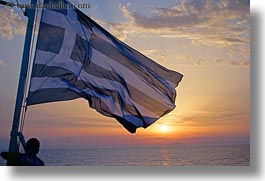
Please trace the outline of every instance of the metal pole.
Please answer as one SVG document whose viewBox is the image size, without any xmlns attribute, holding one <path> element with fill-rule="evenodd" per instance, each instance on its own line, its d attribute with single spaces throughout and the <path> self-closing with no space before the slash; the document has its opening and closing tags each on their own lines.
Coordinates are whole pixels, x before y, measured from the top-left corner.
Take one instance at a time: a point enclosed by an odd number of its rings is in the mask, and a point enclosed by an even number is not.
<svg viewBox="0 0 265 181">
<path fill-rule="evenodd" d="M 32 36 L 32 32 L 34 23 L 35 13 L 35 8 L 34 8 L 37 2 L 37 0 L 31 0 L 31 2 L 32 8 L 28 9 L 26 9 L 26 15 L 28 18 L 27 27 L 24 45 L 23 56 L 21 66 L 19 81 L 18 86 L 17 95 L 14 113 L 13 118 L 13 122 L 12 126 L 10 142 L 9 147 L 9 152 L 17 152 L 18 150 L 18 132 L 20 120 L 21 110 L 24 94 L 25 87 L 25 83 L 27 76 L 29 59 L 31 42 Z"/>
</svg>

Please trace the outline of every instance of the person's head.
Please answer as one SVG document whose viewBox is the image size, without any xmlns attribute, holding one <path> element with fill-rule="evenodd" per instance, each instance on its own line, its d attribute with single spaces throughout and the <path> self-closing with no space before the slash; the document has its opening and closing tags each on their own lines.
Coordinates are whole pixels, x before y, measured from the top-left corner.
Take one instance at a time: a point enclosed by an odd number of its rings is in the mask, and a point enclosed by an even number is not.
<svg viewBox="0 0 265 181">
<path fill-rule="evenodd" d="M 38 154 L 40 146 L 40 141 L 39 143 L 38 139 L 34 138 L 30 138 L 27 142 L 26 144 L 25 151 L 27 153 L 34 154 L 34 155 Z"/>
</svg>

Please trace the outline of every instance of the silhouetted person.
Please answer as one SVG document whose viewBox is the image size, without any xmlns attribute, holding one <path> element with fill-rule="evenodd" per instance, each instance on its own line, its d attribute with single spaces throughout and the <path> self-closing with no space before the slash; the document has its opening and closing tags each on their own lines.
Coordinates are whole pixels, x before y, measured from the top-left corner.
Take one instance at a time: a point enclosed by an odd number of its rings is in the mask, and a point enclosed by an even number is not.
<svg viewBox="0 0 265 181">
<path fill-rule="evenodd" d="M 4 159 L 8 161 L 9 164 L 7 165 L 12 166 L 44 166 L 44 162 L 39 158 L 37 156 L 40 147 L 40 143 L 37 138 L 32 138 L 27 141 L 26 145 L 24 145 L 25 153 L 21 153 L 17 152 L 13 153 L 7 152 L 2 152 L 1 155 Z"/>
</svg>

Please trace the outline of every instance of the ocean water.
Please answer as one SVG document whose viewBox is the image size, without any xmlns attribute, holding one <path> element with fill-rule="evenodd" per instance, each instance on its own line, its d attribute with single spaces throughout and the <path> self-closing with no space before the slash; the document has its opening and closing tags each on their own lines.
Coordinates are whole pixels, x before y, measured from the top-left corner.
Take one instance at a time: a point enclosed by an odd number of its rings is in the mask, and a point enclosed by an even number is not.
<svg viewBox="0 0 265 181">
<path fill-rule="evenodd" d="M 203 146 L 172 146 L 150 147 L 119 148 L 99 148 L 77 149 L 42 149 L 38 156 L 43 159 L 46 166 L 250 166 L 250 144 L 246 145 L 225 145 Z M 0 161 L 0 165 L 5 165 L 5 161 L 1 157 Z"/>
</svg>

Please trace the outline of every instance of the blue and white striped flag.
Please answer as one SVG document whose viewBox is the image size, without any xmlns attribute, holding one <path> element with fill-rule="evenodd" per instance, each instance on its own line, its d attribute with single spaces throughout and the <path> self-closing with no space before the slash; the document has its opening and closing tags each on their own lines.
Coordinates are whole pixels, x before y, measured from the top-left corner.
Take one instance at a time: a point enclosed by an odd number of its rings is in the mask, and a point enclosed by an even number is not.
<svg viewBox="0 0 265 181">
<path fill-rule="evenodd" d="M 170 70 L 158 64 L 122 42 L 116 38 L 79 10 L 74 8 L 62 9 L 51 9 L 45 8 L 42 12 L 37 43 L 36 48 L 29 92 L 27 100 L 27 105 L 32 105 L 50 102 L 70 100 L 78 98 L 83 98 L 89 101 L 89 105 L 103 115 L 115 118 L 131 133 L 135 133 L 137 128 L 142 127 L 146 128 L 161 117 L 174 109 L 176 93 L 175 89 L 183 77 L 180 73 Z M 44 3 L 63 3 L 71 5 L 68 1 L 64 0 L 55 1 L 53 0 L 45 0 Z"/>
</svg>

